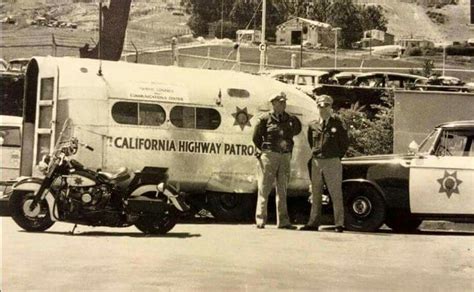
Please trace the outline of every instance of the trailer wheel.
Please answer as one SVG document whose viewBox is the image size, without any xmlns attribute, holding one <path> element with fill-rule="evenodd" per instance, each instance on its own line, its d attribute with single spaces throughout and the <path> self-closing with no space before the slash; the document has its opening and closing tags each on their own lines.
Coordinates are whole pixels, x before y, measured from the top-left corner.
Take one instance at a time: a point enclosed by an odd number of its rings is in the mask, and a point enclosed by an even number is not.
<svg viewBox="0 0 474 292">
<path fill-rule="evenodd" d="M 223 193 L 208 193 L 207 196 L 209 208 L 212 214 L 216 219 L 224 221 L 244 221 L 248 220 L 253 217 L 255 212 L 256 202 L 256 196 L 252 194 L 245 194 Z"/>
<path fill-rule="evenodd" d="M 355 185 L 344 188 L 345 226 L 349 230 L 366 232 L 370 232 L 378 230 L 385 220 L 386 208 L 384 199 L 379 193 L 379 192 L 372 187 L 363 185 Z"/>
</svg>

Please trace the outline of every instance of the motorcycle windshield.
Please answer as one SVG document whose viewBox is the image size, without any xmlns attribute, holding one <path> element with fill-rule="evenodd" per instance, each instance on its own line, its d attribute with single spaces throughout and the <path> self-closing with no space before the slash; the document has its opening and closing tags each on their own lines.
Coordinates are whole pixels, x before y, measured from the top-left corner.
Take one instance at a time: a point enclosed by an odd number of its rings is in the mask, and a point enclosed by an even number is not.
<svg viewBox="0 0 474 292">
<path fill-rule="evenodd" d="M 62 126 L 61 130 L 57 138 L 53 152 L 56 155 L 62 148 L 63 147 L 68 145 L 71 143 L 74 133 L 74 126 L 72 120 L 68 118 L 69 119 L 66 119 Z"/>
</svg>

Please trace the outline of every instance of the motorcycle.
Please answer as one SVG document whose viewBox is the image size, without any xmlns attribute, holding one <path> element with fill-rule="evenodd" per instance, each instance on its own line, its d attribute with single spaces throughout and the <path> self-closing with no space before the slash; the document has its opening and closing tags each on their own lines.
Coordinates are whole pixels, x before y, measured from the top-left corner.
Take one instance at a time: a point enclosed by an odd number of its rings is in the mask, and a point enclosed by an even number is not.
<svg viewBox="0 0 474 292">
<path fill-rule="evenodd" d="M 12 218 L 23 230 L 35 232 L 48 230 L 56 221 L 68 222 L 75 224 L 73 231 L 78 224 L 93 226 L 126 227 L 134 225 L 141 231 L 148 234 L 164 234 L 171 230 L 177 223 L 179 212 L 187 212 L 190 208 L 184 200 L 184 196 L 173 186 L 168 183 L 167 168 L 146 167 L 140 172 L 131 173 L 126 168 L 122 168 L 114 174 L 88 169 L 78 161 L 71 158 L 81 146 L 91 151 L 95 150 L 86 144 L 80 143 L 76 137 L 65 138 L 65 133 L 72 132 L 70 119 L 64 125 L 52 154 L 45 156 L 39 164 L 39 169 L 45 175 L 43 179 L 35 177 L 29 177 L 22 179 L 13 185 L 13 190 L 9 200 L 9 206 Z"/>
</svg>

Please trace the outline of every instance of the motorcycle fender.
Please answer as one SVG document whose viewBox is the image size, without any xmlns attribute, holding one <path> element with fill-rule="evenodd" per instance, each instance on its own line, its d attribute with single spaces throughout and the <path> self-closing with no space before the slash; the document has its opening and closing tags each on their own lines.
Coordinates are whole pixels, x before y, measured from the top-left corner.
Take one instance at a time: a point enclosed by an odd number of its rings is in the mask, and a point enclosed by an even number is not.
<svg viewBox="0 0 474 292">
<path fill-rule="evenodd" d="M 156 185 L 142 185 L 133 191 L 130 195 L 130 197 L 137 197 L 150 192 L 156 193 L 158 191 Z"/>
<path fill-rule="evenodd" d="M 31 191 L 36 193 L 39 189 L 41 185 L 42 181 L 42 179 L 36 178 L 26 178 L 16 183 L 13 187 L 13 191 Z M 58 215 L 57 210 L 54 210 L 55 200 L 53 196 L 50 192 L 48 192 L 45 197 L 47 202 L 51 220 L 53 221 L 57 221 Z"/>
<path fill-rule="evenodd" d="M 38 191 L 43 180 L 39 178 L 29 177 L 30 178 L 25 178 L 15 183 L 12 187 L 13 191 L 17 190 L 24 191 L 31 191 L 36 192 Z"/>
</svg>

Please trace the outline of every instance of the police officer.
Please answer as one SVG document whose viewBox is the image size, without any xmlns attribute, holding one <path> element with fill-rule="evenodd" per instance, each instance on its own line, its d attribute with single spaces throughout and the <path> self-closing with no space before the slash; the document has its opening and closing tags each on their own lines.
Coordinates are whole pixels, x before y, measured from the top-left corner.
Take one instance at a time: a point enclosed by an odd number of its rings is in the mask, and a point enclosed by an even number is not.
<svg viewBox="0 0 474 292">
<path fill-rule="evenodd" d="M 261 116 L 255 127 L 253 137 L 253 141 L 258 151 L 257 157 L 259 161 L 260 171 L 258 181 L 258 196 L 256 212 L 256 226 L 260 229 L 264 228 L 267 220 L 267 208 L 269 195 L 276 179 L 277 227 L 283 229 L 297 229 L 289 221 L 287 206 L 287 189 L 290 173 L 290 163 L 293 146 L 293 137 L 301 131 L 301 123 L 298 118 L 285 112 L 287 98 L 285 93 L 282 92 L 277 94 L 273 94 L 269 99 L 273 108 L 273 112 Z"/>
<path fill-rule="evenodd" d="M 340 159 L 344 156 L 348 148 L 348 135 L 344 124 L 339 118 L 334 115 L 331 107 L 333 103 L 332 97 L 323 94 L 316 99 L 317 107 L 321 118 L 310 123 L 308 130 L 308 141 L 312 151 L 313 156 L 311 161 L 312 203 L 311 211 L 309 220 L 306 225 L 300 228 L 300 230 L 317 231 L 319 227 L 321 215 L 322 194 L 323 182 L 325 182 L 330 194 L 333 204 L 335 224 L 335 232 L 343 232 L 344 226 L 344 213 L 342 187 L 342 167 Z"/>
</svg>

